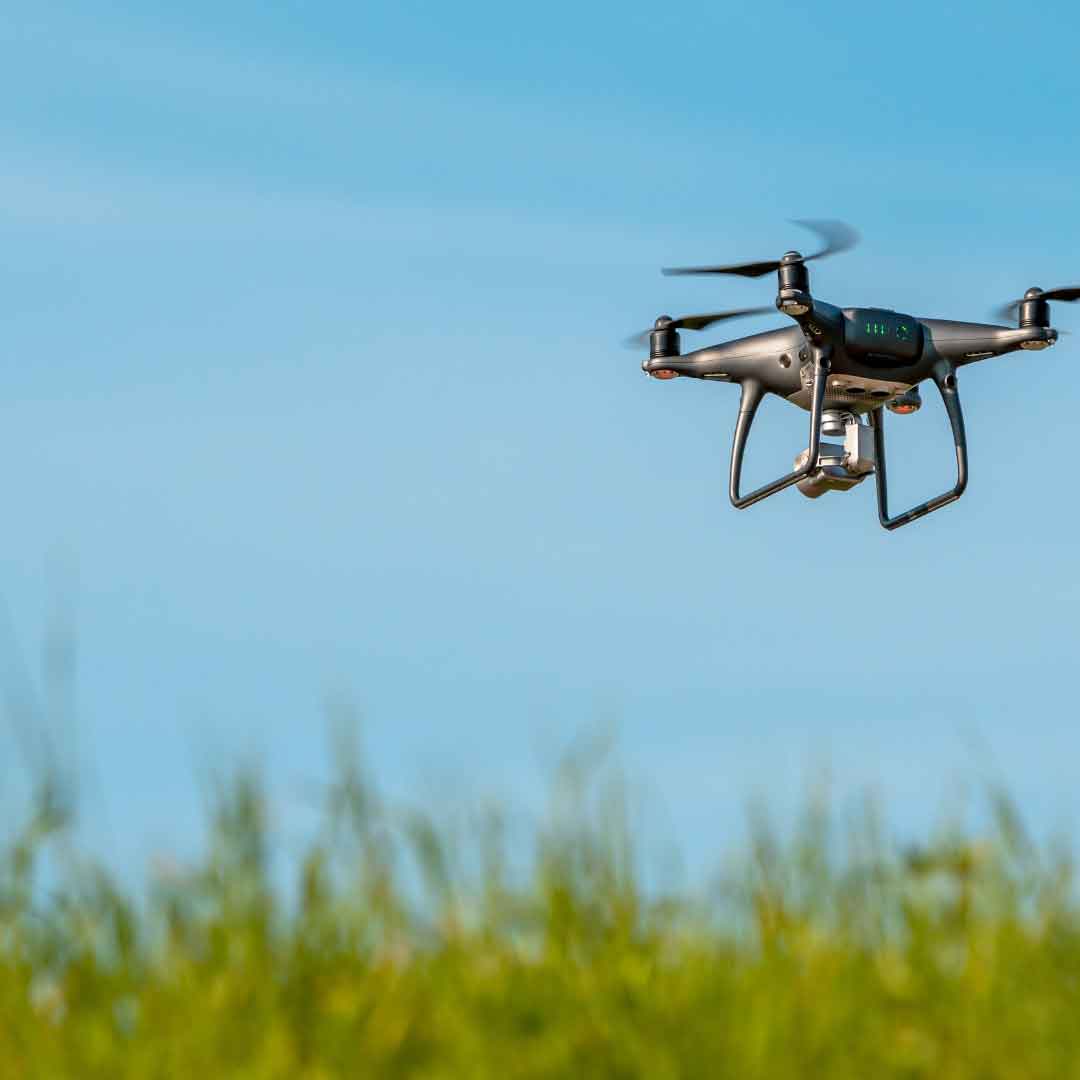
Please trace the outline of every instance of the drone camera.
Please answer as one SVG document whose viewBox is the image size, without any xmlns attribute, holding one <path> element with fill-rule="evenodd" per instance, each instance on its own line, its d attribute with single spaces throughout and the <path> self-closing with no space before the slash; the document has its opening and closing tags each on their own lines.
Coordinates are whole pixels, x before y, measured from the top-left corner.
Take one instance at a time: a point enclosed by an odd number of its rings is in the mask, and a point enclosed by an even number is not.
<svg viewBox="0 0 1080 1080">
<path fill-rule="evenodd" d="M 817 467 L 797 484 L 797 489 L 806 497 L 815 499 L 831 490 L 844 491 L 857 485 L 875 470 L 876 458 L 871 429 L 854 415 L 845 411 L 827 410 L 822 417 L 821 434 L 828 436 L 843 436 L 843 444 L 822 441 L 818 452 Z M 799 470 L 807 464 L 809 450 L 804 450 L 794 461 L 794 469 Z"/>
</svg>

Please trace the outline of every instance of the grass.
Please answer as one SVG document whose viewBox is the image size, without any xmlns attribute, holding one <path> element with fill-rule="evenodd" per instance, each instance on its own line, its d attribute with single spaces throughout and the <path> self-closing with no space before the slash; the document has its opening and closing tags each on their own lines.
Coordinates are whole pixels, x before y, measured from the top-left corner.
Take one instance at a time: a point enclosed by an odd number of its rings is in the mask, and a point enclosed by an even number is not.
<svg viewBox="0 0 1080 1080">
<path fill-rule="evenodd" d="M 798 828 L 779 832 L 757 816 L 748 849 L 715 887 L 701 893 L 645 887 L 622 796 L 597 797 L 579 760 L 560 768 L 551 816 L 527 841 L 509 839 L 503 818 L 490 812 L 455 833 L 427 812 L 385 806 L 353 753 L 338 749 L 338 774 L 322 795 L 322 824 L 295 861 L 295 886 L 281 889 L 263 788 L 256 775 L 241 772 L 212 790 L 204 855 L 196 865 L 156 875 L 133 893 L 72 848 L 70 811 L 57 785 L 44 782 L 0 861 L 0 1077 L 246 1077 L 854 1077 L 1080 1077 L 1080 921 L 1070 852 L 1031 841 L 1009 801 L 990 794 L 992 826 L 981 836 L 943 828 L 920 850 L 898 850 L 872 807 L 840 826 L 823 802 L 811 801 Z"/>
</svg>

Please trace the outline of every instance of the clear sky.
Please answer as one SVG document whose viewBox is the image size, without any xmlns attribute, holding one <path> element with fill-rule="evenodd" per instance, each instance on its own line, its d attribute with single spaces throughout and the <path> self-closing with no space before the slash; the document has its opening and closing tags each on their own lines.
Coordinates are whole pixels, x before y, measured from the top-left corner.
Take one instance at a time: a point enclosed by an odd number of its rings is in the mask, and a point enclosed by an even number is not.
<svg viewBox="0 0 1080 1080">
<path fill-rule="evenodd" d="M 0 554 L 8 691 L 41 674 L 37 656 L 58 597 L 73 608 L 78 640 L 78 744 L 89 775 L 87 812 L 101 844 L 126 861 L 190 844 L 198 811 L 197 768 L 242 753 L 260 753 L 286 809 L 301 781 L 324 772 L 326 698 L 350 700 L 365 718 L 365 743 L 386 786 L 404 794 L 449 785 L 470 796 L 531 800 L 556 747 L 585 726 L 614 720 L 628 771 L 694 859 L 722 846 L 755 791 L 782 803 L 825 761 L 844 792 L 873 785 L 905 821 L 928 818 L 988 761 L 1040 823 L 1077 822 L 1076 577 L 1077 336 L 1044 354 L 1015 354 L 962 371 L 973 477 L 962 502 L 893 535 L 878 528 L 871 484 L 810 502 L 792 491 L 741 514 L 726 503 L 726 467 L 738 390 L 689 380 L 649 382 L 620 341 L 656 316 L 771 303 L 773 281 L 663 279 L 660 265 L 770 258 L 807 239 L 786 219 L 838 216 L 862 229 L 862 247 L 815 270 L 815 292 L 838 305 L 881 304 L 919 315 L 977 319 L 1029 286 L 1080 282 L 1080 7 L 1060 2 L 1023 17 L 1015 5 L 911 3 L 893 15 L 866 3 L 616 4 L 110 3 L 10 0 L 0 18 L 0 286 L 5 524 Z M 896 506 L 951 483 L 952 455 L 941 406 L 932 400 L 916 418 L 890 420 Z M 786 468 L 805 441 L 805 415 L 773 400 L 750 451 L 750 483 Z M 10 739 L 0 742 L 0 783 L 11 787 L 22 766 Z M 1080 330 L 1080 307 L 1057 306 L 1056 325 Z M 736 325 L 735 334 L 783 324 L 779 316 Z"/>
</svg>

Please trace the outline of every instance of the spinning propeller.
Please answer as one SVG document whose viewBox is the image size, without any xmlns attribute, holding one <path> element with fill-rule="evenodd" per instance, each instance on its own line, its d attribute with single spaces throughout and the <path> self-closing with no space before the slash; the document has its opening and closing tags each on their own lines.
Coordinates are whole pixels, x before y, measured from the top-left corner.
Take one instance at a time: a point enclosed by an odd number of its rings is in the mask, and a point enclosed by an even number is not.
<svg viewBox="0 0 1080 1080">
<path fill-rule="evenodd" d="M 797 220 L 792 222 L 815 233 L 823 240 L 825 246 L 818 252 L 785 261 L 803 263 L 849 250 L 857 244 L 860 236 L 856 230 L 842 222 L 831 220 Z M 664 275 L 701 275 L 728 274 L 751 278 L 761 277 L 778 270 L 784 260 L 769 260 L 731 265 L 663 269 Z"/>
<path fill-rule="evenodd" d="M 637 348 L 647 344 L 651 331 L 660 329 L 675 330 L 683 329 L 692 330 L 703 330 L 717 323 L 728 320 L 775 312 L 775 307 L 757 307 L 748 309 L 737 309 L 715 313 L 685 316 L 678 319 L 672 319 L 667 316 L 660 316 L 653 327 L 626 340 L 627 347 Z"/>
<path fill-rule="evenodd" d="M 1008 321 L 1015 321 L 1021 313 L 1022 306 L 1032 301 L 1057 301 L 1074 302 L 1080 299 L 1080 286 L 1070 286 L 1047 290 L 1043 290 L 1036 288 L 1029 289 L 1023 298 L 1012 301 L 994 310 L 993 315 L 997 318 Z"/>
</svg>

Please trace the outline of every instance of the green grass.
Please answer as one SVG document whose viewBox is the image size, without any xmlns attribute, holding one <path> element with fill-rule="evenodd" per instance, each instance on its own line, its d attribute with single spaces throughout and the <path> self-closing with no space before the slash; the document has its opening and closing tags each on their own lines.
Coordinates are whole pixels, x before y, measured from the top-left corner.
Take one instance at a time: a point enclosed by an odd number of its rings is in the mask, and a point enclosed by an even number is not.
<svg viewBox="0 0 1080 1080">
<path fill-rule="evenodd" d="M 63 794 L 45 782 L 0 862 L 0 1077 L 532 1077 L 1080 1077 L 1080 920 L 1069 853 L 1030 841 L 1008 801 L 990 795 L 992 826 L 980 837 L 942 828 L 919 852 L 896 850 L 872 807 L 840 825 L 822 802 L 811 801 L 798 828 L 780 832 L 755 818 L 748 848 L 716 886 L 694 892 L 644 887 L 622 794 L 597 795 L 579 761 L 568 761 L 558 774 L 550 817 L 526 839 L 509 840 L 503 819 L 491 812 L 453 831 L 429 813 L 385 807 L 351 754 L 338 751 L 338 777 L 325 791 L 322 825 L 295 859 L 296 886 L 279 888 L 263 788 L 253 774 L 238 774 L 212 791 L 204 856 L 197 865 L 155 876 L 133 895 L 73 848 Z"/>
</svg>

